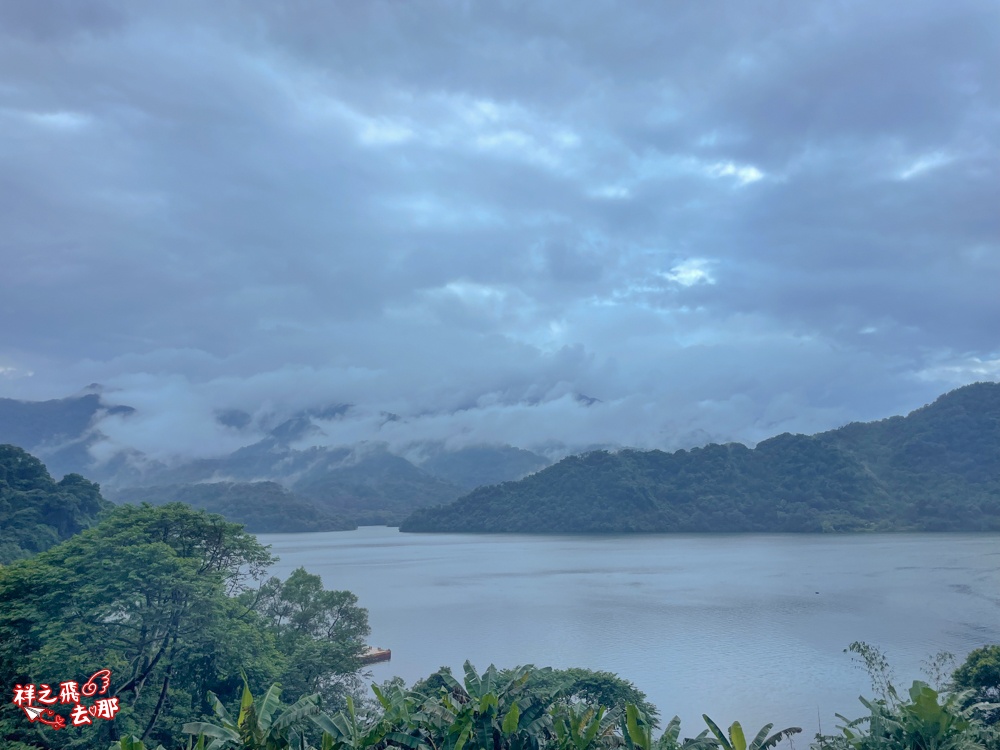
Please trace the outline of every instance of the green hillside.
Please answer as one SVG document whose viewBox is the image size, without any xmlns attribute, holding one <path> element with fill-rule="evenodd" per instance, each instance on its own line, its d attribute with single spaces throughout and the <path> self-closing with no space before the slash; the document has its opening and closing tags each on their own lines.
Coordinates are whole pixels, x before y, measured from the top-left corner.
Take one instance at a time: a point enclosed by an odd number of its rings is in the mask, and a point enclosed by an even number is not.
<svg viewBox="0 0 1000 750">
<path fill-rule="evenodd" d="M 229 522 L 242 524 L 251 533 L 308 532 L 346 530 L 355 529 L 356 525 L 335 514 L 326 512 L 274 482 L 220 482 L 125 488 L 115 492 L 110 496 L 117 502 L 138 504 L 144 502 L 159 505 L 174 502 L 182 502 L 198 509 L 220 514 Z"/>
<path fill-rule="evenodd" d="M 324 510 L 349 519 L 358 525 L 397 525 L 417 508 L 451 501 L 462 495 L 462 490 L 446 481 L 429 474 L 403 458 L 382 450 L 373 450 L 357 458 L 356 462 L 344 462 L 333 469 L 320 465 L 305 472 L 292 486 L 295 492 Z"/>
<path fill-rule="evenodd" d="M 43 463 L 22 449 L 12 445 L 0 445 L 0 565 L 47 549 L 96 523 L 97 515 L 112 505 L 102 498 L 98 486 L 77 474 L 67 474 L 59 483 L 53 480 Z"/>
<path fill-rule="evenodd" d="M 740 444 L 711 445 L 688 451 L 600 451 L 568 458 L 520 481 L 479 488 L 450 504 L 416 511 L 400 526 L 403 531 L 586 533 L 591 532 L 820 532 L 878 530 L 1000 531 L 1000 383 L 977 383 L 952 392 L 908 416 L 846 427 L 813 436 L 784 434 L 765 441 L 752 450 Z"/>
</svg>

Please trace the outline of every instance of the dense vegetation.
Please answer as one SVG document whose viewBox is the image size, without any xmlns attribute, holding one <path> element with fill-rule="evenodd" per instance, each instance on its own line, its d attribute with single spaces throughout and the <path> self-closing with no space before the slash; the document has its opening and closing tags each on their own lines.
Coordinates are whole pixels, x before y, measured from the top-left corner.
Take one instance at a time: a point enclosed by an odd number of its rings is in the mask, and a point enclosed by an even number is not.
<svg viewBox="0 0 1000 750">
<path fill-rule="evenodd" d="M 36 556 L 0 568 L 0 682 L 7 691 L 17 684 L 58 684 L 65 680 L 84 680 L 97 669 L 110 669 L 121 710 L 114 721 L 56 731 L 27 722 L 20 708 L 6 701 L 0 707 L 0 735 L 7 740 L 6 749 L 20 743 L 33 747 L 105 747 L 120 732 L 170 744 L 181 735 L 182 725 L 208 712 L 207 694 L 211 691 L 224 701 L 238 700 L 245 675 L 253 687 L 281 681 L 292 699 L 318 692 L 330 706 L 342 705 L 345 695 L 353 690 L 368 629 L 367 614 L 350 591 L 324 591 L 319 578 L 299 569 L 285 581 L 264 578 L 267 566 L 274 560 L 264 547 L 238 526 L 178 503 L 158 507 L 125 505 L 114 509 L 97 525 Z"/>
<path fill-rule="evenodd" d="M 241 524 L 251 533 L 304 532 L 332 531 L 355 529 L 357 525 L 321 509 L 274 482 L 210 482 L 194 484 L 123 488 L 109 493 L 110 498 L 119 503 L 135 503 L 148 502 L 154 506 L 172 502 L 182 502 L 196 508 L 221 515 L 228 521 Z"/>
<path fill-rule="evenodd" d="M 867 424 L 856 424 L 813 436 L 783 434 L 750 449 L 740 444 L 715 445 L 670 454 L 659 451 L 594 452 L 566 459 L 522 480 L 478 489 L 448 505 L 418 510 L 401 525 L 403 531 L 533 532 L 697 532 L 776 531 L 805 532 L 879 530 L 966 531 L 1000 530 L 1000 384 L 980 383 L 956 390 L 908 416 Z"/>
<path fill-rule="evenodd" d="M 953 681 L 955 689 L 969 691 L 973 701 L 984 704 L 983 715 L 990 724 L 1000 723 L 1000 645 L 989 645 L 972 651 L 961 666 L 954 672 Z"/>
<path fill-rule="evenodd" d="M 214 720 L 188 723 L 183 730 L 203 746 L 241 750 L 279 750 L 312 747 L 336 750 L 589 750 L 769 750 L 802 731 L 796 726 L 774 731 L 771 723 L 750 734 L 736 721 L 725 730 L 704 714 L 706 728 L 693 738 L 681 739 L 680 721 L 675 716 L 660 733 L 656 731 L 656 721 L 640 706 L 630 702 L 607 704 L 570 694 L 566 674 L 528 666 L 500 672 L 492 666 L 480 675 L 467 661 L 461 682 L 445 669 L 407 689 L 398 681 L 372 687 L 377 703 L 359 707 L 353 700 L 333 716 L 322 710 L 320 702 L 308 695 L 291 706 L 280 705 L 280 688 L 273 686 L 259 699 L 246 687 L 236 716 L 217 700 L 213 701 Z M 917 681 L 904 693 L 890 682 L 877 650 L 862 644 L 852 644 L 851 650 L 863 657 L 871 669 L 875 697 L 860 699 L 866 712 L 855 720 L 840 716 L 836 734 L 816 736 L 813 747 L 822 750 L 995 750 L 1000 744 L 996 730 L 985 721 L 982 706 L 969 703 L 970 693 Z M 113 747 L 123 750 L 140 750 L 132 741 L 124 740 Z"/>
<path fill-rule="evenodd" d="M 95 523 L 98 514 L 111 505 L 101 497 L 97 485 L 76 474 L 69 474 L 58 482 L 54 482 L 43 463 L 20 448 L 10 445 L 0 445 L 0 565 L 47 549 Z"/>
</svg>

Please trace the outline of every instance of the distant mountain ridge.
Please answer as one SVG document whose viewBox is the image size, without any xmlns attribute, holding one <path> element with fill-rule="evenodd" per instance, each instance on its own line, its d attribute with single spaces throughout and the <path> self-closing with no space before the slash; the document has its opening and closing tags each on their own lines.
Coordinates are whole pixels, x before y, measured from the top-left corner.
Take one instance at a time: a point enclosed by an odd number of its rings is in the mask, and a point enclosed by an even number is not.
<svg viewBox="0 0 1000 750">
<path fill-rule="evenodd" d="M 855 423 L 813 436 L 782 434 L 749 448 L 741 444 L 711 445 L 688 451 L 599 451 L 570 457 L 521 480 L 476 489 L 451 504 L 417 510 L 400 527 L 405 532 L 441 532 L 619 533 L 624 532 L 805 532 L 873 530 L 1000 531 L 1000 383 L 976 383 L 951 392 L 909 415 L 865 424 Z"/>
<path fill-rule="evenodd" d="M 0 398 L 0 443 L 13 443 L 42 458 L 53 474 L 78 473 L 102 483 L 109 498 L 121 501 L 149 500 L 156 503 L 177 499 L 226 516 L 228 520 L 247 524 L 251 531 L 325 530 L 367 524 L 398 524 L 416 508 L 449 502 L 476 486 L 519 478 L 551 463 L 542 456 L 507 445 L 480 445 L 448 450 L 442 443 L 425 442 L 414 445 L 411 459 L 390 452 L 384 444 L 370 443 L 331 447 L 299 447 L 328 439 L 320 426 L 347 416 L 353 406 L 339 403 L 303 410 L 268 426 L 265 436 L 226 455 L 166 465 L 128 449 L 100 464 L 93 459 L 89 448 L 106 437 L 100 432 L 100 420 L 109 414 L 128 418 L 137 411 L 129 406 L 109 404 L 98 391 L 79 396 L 44 402 L 26 402 Z M 240 410 L 222 410 L 214 415 L 219 424 L 238 431 L 251 427 L 253 416 Z M 288 507 L 287 518 L 273 512 L 275 507 Z M 387 422 L 399 419 L 396 415 L 385 414 Z M 242 494 L 247 501 L 243 505 L 235 499 Z"/>
<path fill-rule="evenodd" d="M 93 476 L 93 460 L 88 451 L 89 446 L 103 437 L 95 428 L 97 421 L 108 414 L 128 415 L 136 411 L 130 406 L 106 404 L 99 393 L 87 393 L 83 395 L 37 402 L 0 398 L 0 443 L 20 446 L 33 454 L 43 457 L 52 473 L 59 476 L 71 473 Z"/>
</svg>

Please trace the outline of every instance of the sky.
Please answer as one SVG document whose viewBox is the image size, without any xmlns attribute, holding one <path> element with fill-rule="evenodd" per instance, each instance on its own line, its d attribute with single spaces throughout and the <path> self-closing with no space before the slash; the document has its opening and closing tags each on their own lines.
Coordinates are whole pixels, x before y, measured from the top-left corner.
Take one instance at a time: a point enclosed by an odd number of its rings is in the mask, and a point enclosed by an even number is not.
<svg viewBox="0 0 1000 750">
<path fill-rule="evenodd" d="M 396 450 L 429 439 L 454 447 L 504 442 L 554 455 L 594 445 L 673 449 L 717 441 L 755 442 L 784 431 L 808 433 L 911 411 L 961 384 L 1000 378 L 1000 8 L 996 0 L 842 2 L 368 2 L 0 0 L 0 397 L 36 400 L 69 396 L 98 382 L 108 402 L 136 406 L 137 414 L 104 419 L 105 454 L 129 445 L 164 460 L 223 453 L 254 441 L 276 422 L 302 409 L 349 403 L 340 417 L 319 421 L 322 444 L 384 443 Z M 249 416 L 219 422 L 232 409 Z"/>
</svg>

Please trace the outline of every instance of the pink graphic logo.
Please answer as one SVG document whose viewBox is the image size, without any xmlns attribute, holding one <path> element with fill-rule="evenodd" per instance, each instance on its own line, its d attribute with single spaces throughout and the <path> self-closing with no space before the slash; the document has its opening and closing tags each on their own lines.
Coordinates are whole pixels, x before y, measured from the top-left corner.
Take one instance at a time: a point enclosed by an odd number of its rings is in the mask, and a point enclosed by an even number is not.
<svg viewBox="0 0 1000 750">
<path fill-rule="evenodd" d="M 37 687 L 33 684 L 15 684 L 13 692 L 13 703 L 23 709 L 29 721 L 44 724 L 57 731 L 67 726 L 67 717 L 57 712 L 51 706 L 55 705 L 72 707 L 68 717 L 74 726 L 91 725 L 94 718 L 112 721 L 119 710 L 119 702 L 117 696 L 97 698 L 91 705 L 81 704 L 81 697 L 105 696 L 109 691 L 111 672 L 107 669 L 102 669 L 94 673 L 83 685 L 73 681 L 60 682 L 57 696 L 48 684 L 41 684 Z"/>
</svg>

